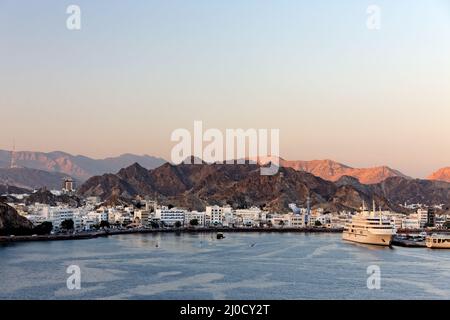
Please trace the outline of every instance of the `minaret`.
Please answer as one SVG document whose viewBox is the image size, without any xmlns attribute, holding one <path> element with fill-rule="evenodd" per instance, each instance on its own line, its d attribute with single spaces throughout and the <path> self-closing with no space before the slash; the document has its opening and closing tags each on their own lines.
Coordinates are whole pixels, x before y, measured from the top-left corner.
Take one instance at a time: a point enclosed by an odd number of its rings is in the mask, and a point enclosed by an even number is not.
<svg viewBox="0 0 450 320">
<path fill-rule="evenodd" d="M 308 193 L 307 202 L 307 212 L 305 216 L 305 225 L 309 224 L 308 223 L 309 218 L 311 209 L 310 198 L 309 194 Z"/>
</svg>

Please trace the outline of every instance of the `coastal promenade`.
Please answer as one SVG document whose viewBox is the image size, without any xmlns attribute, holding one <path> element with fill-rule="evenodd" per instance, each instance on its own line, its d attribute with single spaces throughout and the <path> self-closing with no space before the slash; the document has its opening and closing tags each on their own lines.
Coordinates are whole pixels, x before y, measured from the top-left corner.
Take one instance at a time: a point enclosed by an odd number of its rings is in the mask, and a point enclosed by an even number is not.
<svg viewBox="0 0 450 320">
<path fill-rule="evenodd" d="M 35 241 L 48 241 L 71 240 L 76 240 L 91 239 L 100 237 L 104 237 L 116 235 L 129 234 L 163 233 L 206 233 L 227 232 L 225 233 L 246 232 L 285 233 L 290 233 L 294 232 L 299 233 L 341 233 L 344 229 L 310 228 L 229 228 L 217 227 L 219 228 L 163 228 L 147 229 L 109 230 L 90 232 L 83 232 L 72 234 L 40 235 L 14 236 L 0 236 L 0 243 Z"/>
</svg>

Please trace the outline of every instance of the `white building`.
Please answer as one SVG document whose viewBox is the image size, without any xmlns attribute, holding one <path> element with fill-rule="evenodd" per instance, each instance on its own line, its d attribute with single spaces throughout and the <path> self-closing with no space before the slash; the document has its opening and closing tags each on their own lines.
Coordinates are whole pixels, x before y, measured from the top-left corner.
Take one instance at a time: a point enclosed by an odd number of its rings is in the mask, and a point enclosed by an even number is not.
<svg viewBox="0 0 450 320">
<path fill-rule="evenodd" d="M 92 211 L 87 214 L 88 218 L 93 220 L 94 221 L 99 224 L 100 223 L 103 221 L 108 221 L 108 211 L 99 209 L 100 210 L 94 211 Z"/>
<path fill-rule="evenodd" d="M 402 229 L 420 229 L 420 221 L 416 218 L 404 218 L 402 222 Z"/>
<path fill-rule="evenodd" d="M 424 228 L 427 224 L 428 220 L 428 210 L 424 209 L 418 209 L 417 212 L 417 216 L 416 214 L 418 221 L 419 219 L 420 228 Z"/>
<path fill-rule="evenodd" d="M 435 227 L 438 228 L 443 228 L 445 223 L 446 223 L 447 219 L 448 218 L 444 215 L 440 215 L 435 217 Z"/>
<path fill-rule="evenodd" d="M 156 210 L 155 215 L 155 219 L 158 219 L 163 223 L 168 226 L 174 226 L 176 222 L 180 222 L 183 226 L 185 219 L 186 210 L 176 208 L 168 209 L 168 207 L 162 206 L 161 208 Z"/>
<path fill-rule="evenodd" d="M 93 216 L 86 215 L 81 218 L 82 228 L 83 229 L 87 231 L 87 230 L 91 230 L 94 226 L 98 224 L 98 223 L 97 219 L 92 217 Z"/>
<path fill-rule="evenodd" d="M 232 213 L 232 208 L 229 206 L 222 207 L 215 205 L 213 206 L 207 206 L 206 209 L 206 215 L 210 217 L 210 224 L 213 225 L 224 225 L 225 215 Z"/>
<path fill-rule="evenodd" d="M 336 229 L 343 228 L 347 223 L 351 222 L 352 216 L 351 214 L 347 213 L 340 213 L 338 214 L 332 214 L 330 219 L 330 223 L 328 226 L 328 227 L 333 228 L 338 228 Z"/>
<path fill-rule="evenodd" d="M 187 226 L 189 226 L 191 221 L 193 220 L 197 220 L 198 222 L 198 226 L 205 226 L 206 214 L 206 212 L 200 212 L 194 211 L 190 212 L 190 211 L 185 213 L 185 219 L 184 224 Z"/>
<path fill-rule="evenodd" d="M 43 209 L 43 212 L 46 217 L 47 221 L 53 222 L 52 223 L 54 228 L 59 228 L 61 224 L 64 220 L 73 220 L 75 224 L 75 219 L 74 221 L 75 216 L 79 214 L 77 210 L 72 208 L 56 207 L 47 207 Z"/>
<path fill-rule="evenodd" d="M 331 214 L 318 214 L 312 219 L 310 219 L 310 221 L 309 225 L 311 226 L 315 226 L 316 222 L 319 222 L 321 226 L 325 226 L 331 224 Z"/>
<path fill-rule="evenodd" d="M 305 216 L 301 214 L 297 213 L 296 214 L 292 214 L 290 221 L 290 226 L 294 228 L 303 228 L 305 225 Z"/>
<path fill-rule="evenodd" d="M 244 226 L 249 226 L 247 227 L 255 226 L 259 226 L 262 221 L 266 222 L 266 213 L 261 210 L 260 208 L 256 207 L 252 207 L 248 209 L 237 209 L 235 213 L 236 216 L 242 224 Z"/>
<path fill-rule="evenodd" d="M 391 225 L 393 226 L 395 230 L 402 229 L 403 225 L 403 220 L 405 219 L 404 217 L 396 216 L 392 215 L 394 216 L 390 216 Z"/>
<path fill-rule="evenodd" d="M 292 214 L 271 214 L 271 215 L 267 217 L 267 221 L 274 227 L 290 227 L 291 225 Z"/>
<path fill-rule="evenodd" d="M 141 225 L 144 226 L 148 226 L 150 223 L 150 211 L 144 210 L 136 210 L 134 213 L 134 219 L 136 223 L 137 221 L 135 220 L 138 220 Z"/>
</svg>

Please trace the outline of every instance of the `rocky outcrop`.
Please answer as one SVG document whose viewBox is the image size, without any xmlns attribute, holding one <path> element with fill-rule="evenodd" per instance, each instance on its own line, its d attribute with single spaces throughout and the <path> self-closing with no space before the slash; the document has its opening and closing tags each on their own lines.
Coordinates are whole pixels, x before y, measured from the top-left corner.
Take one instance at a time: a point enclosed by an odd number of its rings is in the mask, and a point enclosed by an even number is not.
<svg viewBox="0 0 450 320">
<path fill-rule="evenodd" d="M 26 204 L 28 205 L 36 203 L 45 204 L 52 206 L 55 206 L 59 204 L 66 204 L 72 207 L 79 207 L 81 204 L 81 199 L 75 196 L 64 194 L 60 195 L 56 195 L 44 188 L 42 188 L 31 194 L 25 199 Z"/>
<path fill-rule="evenodd" d="M 31 222 L 27 219 L 19 215 L 15 209 L 4 203 L 0 202 L 0 235 L 12 235 L 10 234 L 18 235 L 22 235 L 31 234 L 33 226 Z"/>
</svg>

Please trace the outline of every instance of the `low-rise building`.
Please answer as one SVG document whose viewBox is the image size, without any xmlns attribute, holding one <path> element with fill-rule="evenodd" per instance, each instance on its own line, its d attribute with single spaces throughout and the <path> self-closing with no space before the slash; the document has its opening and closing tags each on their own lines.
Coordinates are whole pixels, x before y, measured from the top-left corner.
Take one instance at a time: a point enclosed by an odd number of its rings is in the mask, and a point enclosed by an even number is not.
<svg viewBox="0 0 450 320">
<path fill-rule="evenodd" d="M 273 227 L 279 228 L 284 227 L 290 227 L 291 225 L 291 219 L 292 215 L 290 214 L 280 214 L 274 213 L 276 214 L 272 214 L 268 215 L 267 220 L 269 224 Z"/>
<path fill-rule="evenodd" d="M 256 207 L 252 207 L 248 209 L 238 209 L 235 211 L 235 215 L 239 222 L 244 226 L 249 227 L 260 226 L 263 221 L 264 223 L 266 219 L 266 215 L 260 208 Z"/>
<path fill-rule="evenodd" d="M 410 217 L 403 219 L 402 224 L 402 229 L 420 229 L 420 220 L 416 218 Z"/>
<path fill-rule="evenodd" d="M 150 223 L 150 211 L 146 210 L 135 210 L 134 213 L 134 218 L 135 222 L 143 226 L 148 226 Z"/>
<path fill-rule="evenodd" d="M 222 207 L 215 205 L 213 206 L 207 206 L 206 209 L 206 213 L 210 218 L 210 224 L 213 225 L 224 225 L 225 215 L 228 214 L 232 213 L 232 208 L 229 206 Z"/>
<path fill-rule="evenodd" d="M 175 208 L 169 209 L 168 207 L 162 206 L 161 208 L 156 210 L 155 215 L 155 219 L 159 220 L 165 225 L 169 226 L 173 226 L 177 223 L 175 222 L 180 222 L 182 226 L 183 225 L 184 225 L 185 220 L 185 216 L 186 210 Z"/>
<path fill-rule="evenodd" d="M 189 212 L 185 212 L 185 219 L 184 224 L 187 226 L 189 226 L 192 220 L 197 220 L 198 224 L 198 226 L 202 226 L 201 227 L 205 226 L 205 220 L 206 214 L 205 212 L 201 212 L 193 211 L 192 212 L 188 211 Z"/>
</svg>

